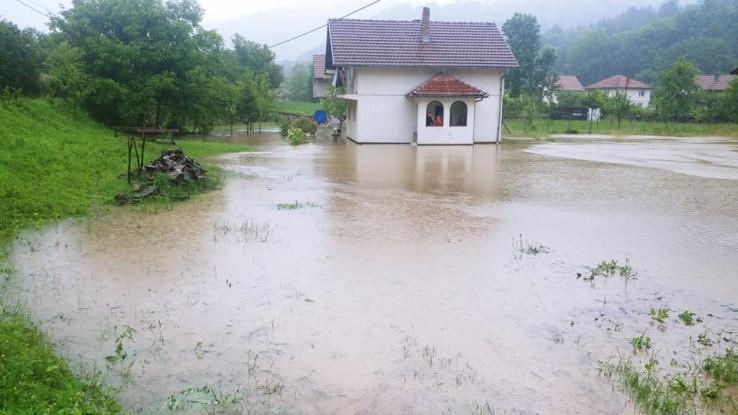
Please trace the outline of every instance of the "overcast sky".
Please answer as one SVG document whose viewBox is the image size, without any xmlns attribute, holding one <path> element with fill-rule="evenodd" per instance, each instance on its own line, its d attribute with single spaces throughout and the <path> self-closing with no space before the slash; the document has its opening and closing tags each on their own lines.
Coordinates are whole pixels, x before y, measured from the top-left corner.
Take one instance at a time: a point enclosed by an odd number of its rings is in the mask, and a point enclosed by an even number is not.
<svg viewBox="0 0 738 415">
<path fill-rule="evenodd" d="M 608 0 L 605 8 L 602 1 L 578 0 L 382 0 L 380 2 L 352 16 L 358 18 L 408 19 L 419 18 L 419 8 L 427 4 L 431 6 L 431 19 L 447 20 L 494 21 L 500 25 L 515 11 L 531 13 L 537 16 L 544 29 L 554 24 L 566 27 L 587 23 L 618 14 L 632 6 L 658 5 L 665 0 Z M 205 11 L 203 26 L 207 29 L 217 30 L 227 42 L 233 34 L 239 33 L 248 39 L 271 45 L 323 24 L 331 17 L 339 17 L 366 4 L 372 0 L 199 0 Z M 21 27 L 31 26 L 45 32 L 48 19 L 39 13 L 56 13 L 71 4 L 72 0 L 0 0 L 0 17 L 11 21 Z M 311 51 L 326 41 L 324 29 L 296 41 L 274 48 L 278 61 L 309 57 Z"/>
</svg>

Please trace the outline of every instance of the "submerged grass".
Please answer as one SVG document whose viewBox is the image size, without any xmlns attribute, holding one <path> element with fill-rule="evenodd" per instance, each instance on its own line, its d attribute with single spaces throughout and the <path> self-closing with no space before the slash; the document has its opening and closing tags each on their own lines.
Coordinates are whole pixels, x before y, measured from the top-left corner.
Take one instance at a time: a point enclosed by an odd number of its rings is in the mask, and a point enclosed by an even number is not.
<svg viewBox="0 0 738 415">
<path fill-rule="evenodd" d="M 64 360 L 55 354 L 52 346 L 24 314 L 6 307 L 5 286 L 13 273 L 8 264 L 7 250 L 11 239 L 23 228 L 36 227 L 67 217 L 85 215 L 109 208 L 115 194 L 129 190 L 124 174 L 127 166 L 126 137 L 115 137 L 112 131 L 95 122 L 82 112 L 73 113 L 62 105 L 40 100 L 22 100 L 21 106 L 0 104 L 0 198 L 3 202 L 0 206 L 0 316 L 0 414 L 116 414 L 121 412 L 120 407 L 96 377 L 82 378 L 75 375 Z M 248 151 L 247 147 L 231 144 L 183 140 L 176 144 L 194 159 L 226 152 Z M 177 195 L 197 193 L 217 186 L 220 179 L 218 170 L 208 165 L 211 174 L 205 186 L 175 188 L 170 185 L 164 189 L 165 194 Z M 161 151 L 173 147 L 171 143 L 152 143 L 146 145 L 147 161 L 156 157 Z M 113 358 L 121 359 L 124 352 L 122 348 Z"/>
</svg>

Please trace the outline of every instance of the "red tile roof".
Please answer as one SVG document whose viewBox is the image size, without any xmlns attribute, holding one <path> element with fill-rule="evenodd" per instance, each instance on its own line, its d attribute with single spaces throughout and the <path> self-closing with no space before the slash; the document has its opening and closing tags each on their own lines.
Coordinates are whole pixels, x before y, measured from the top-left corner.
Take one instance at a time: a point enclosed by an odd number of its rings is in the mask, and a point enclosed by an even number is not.
<svg viewBox="0 0 738 415">
<path fill-rule="evenodd" d="M 728 75 L 698 75 L 696 78 L 696 82 L 700 88 L 704 90 L 717 91 L 724 91 L 728 86 L 729 82 L 736 76 Z"/>
<path fill-rule="evenodd" d="M 643 82 L 621 75 L 613 76 L 587 86 L 586 89 L 650 89 L 649 85 Z"/>
<path fill-rule="evenodd" d="M 358 20 L 354 19 L 333 19 L 328 21 L 327 64 L 330 69 L 336 66 L 409 66 L 432 67 L 480 67 L 513 68 L 519 65 L 495 23 L 445 22 L 430 22 L 430 42 L 423 42 L 421 36 L 421 21 Z"/>
<path fill-rule="evenodd" d="M 315 54 L 317 55 L 313 55 L 313 77 L 316 79 L 326 79 L 331 78 L 331 75 L 326 74 L 325 67 L 325 55 L 319 54 Z"/>
<path fill-rule="evenodd" d="M 586 91 L 576 76 L 560 75 L 558 83 L 559 88 L 563 91 L 572 91 L 582 92 Z"/>
<path fill-rule="evenodd" d="M 437 97 L 488 97 L 487 93 L 481 90 L 467 84 L 451 76 L 445 75 L 437 75 L 417 87 L 407 95 L 412 96 Z"/>
</svg>

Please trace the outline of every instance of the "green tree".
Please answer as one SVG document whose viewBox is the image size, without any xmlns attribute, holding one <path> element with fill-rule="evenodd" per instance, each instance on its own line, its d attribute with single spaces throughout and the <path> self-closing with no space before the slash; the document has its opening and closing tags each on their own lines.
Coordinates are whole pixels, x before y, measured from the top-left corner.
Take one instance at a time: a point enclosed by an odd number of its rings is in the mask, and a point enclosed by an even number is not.
<svg viewBox="0 0 738 415">
<path fill-rule="evenodd" d="M 506 21 L 502 27 L 505 38 L 519 64 L 519 68 L 510 70 L 505 80 L 513 98 L 524 94 L 542 97 L 545 91 L 554 92 L 558 78 L 552 71 L 557 57 L 554 49 L 547 47 L 542 49 L 540 27 L 535 17 L 531 15 L 516 13 L 513 17 Z"/>
<path fill-rule="evenodd" d="M 339 120 L 339 130 L 343 131 L 343 124 L 346 118 L 346 101 L 337 97 L 345 93 L 345 87 L 334 88 L 333 86 L 329 84 L 326 97 L 321 102 L 323 108 L 329 116 Z"/>
<path fill-rule="evenodd" d="M 275 54 L 265 45 L 261 45 L 253 41 L 247 40 L 237 33 L 232 38 L 234 50 L 233 52 L 241 66 L 241 70 L 247 69 L 256 74 L 263 74 L 267 76 L 272 89 L 278 88 L 284 79 L 282 67 L 274 62 Z M 238 78 L 237 75 L 234 80 Z"/>
<path fill-rule="evenodd" d="M 87 94 L 89 78 L 86 74 L 83 69 L 82 53 L 81 49 L 70 46 L 67 42 L 63 42 L 54 48 L 46 61 L 46 71 L 42 77 L 45 90 L 47 94 L 53 98 L 60 98 L 68 101 L 72 104 L 75 115 L 77 109 Z"/>
<path fill-rule="evenodd" d="M 695 78 L 698 72 L 694 64 L 688 58 L 684 57 L 674 62 L 671 67 L 663 72 L 656 83 L 654 91 L 655 95 L 654 103 L 657 112 L 665 123 L 690 114 L 695 101 L 695 95 L 699 89 L 696 83 Z"/>
<path fill-rule="evenodd" d="M 311 71 L 306 64 L 298 64 L 293 67 L 290 75 L 286 82 L 285 89 L 286 95 L 290 100 L 301 101 L 308 101 L 312 99 L 312 76 Z"/>
<path fill-rule="evenodd" d="M 21 30 L 11 22 L 0 20 L 0 92 L 7 88 L 20 90 L 26 94 L 34 95 L 40 92 L 40 74 L 44 55 L 40 46 L 42 35 L 32 29 Z"/>
<path fill-rule="evenodd" d="M 621 121 L 631 114 L 633 106 L 625 91 L 619 91 L 613 96 L 607 98 L 604 107 L 606 114 L 610 115 L 617 120 L 617 128 L 621 128 Z"/>
</svg>

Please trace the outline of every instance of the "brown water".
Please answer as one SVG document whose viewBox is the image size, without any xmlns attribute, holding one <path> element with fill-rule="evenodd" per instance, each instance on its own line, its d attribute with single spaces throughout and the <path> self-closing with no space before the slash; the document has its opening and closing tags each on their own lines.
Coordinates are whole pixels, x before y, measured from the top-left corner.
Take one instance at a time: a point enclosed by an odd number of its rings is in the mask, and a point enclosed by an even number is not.
<svg viewBox="0 0 738 415">
<path fill-rule="evenodd" d="M 292 149 L 273 135 L 233 139 L 258 146 L 255 153 L 227 155 L 218 160 L 229 173 L 224 188 L 154 215 L 121 208 L 104 217 L 27 234 L 14 250 L 21 299 L 64 354 L 87 367 L 97 366 L 115 383 L 127 380 L 121 398 L 130 412 L 165 413 L 167 397 L 192 386 L 209 385 L 245 396 L 238 408 L 325 414 L 482 414 L 484 404 L 504 413 L 581 414 L 634 413 L 625 395 L 597 373 L 598 361 L 631 354 L 630 338 L 645 332 L 652 337 L 656 354 L 664 362 L 702 352 L 689 343 L 705 330 L 724 345 L 736 340 L 738 312 L 738 141 L 721 139 L 558 139 L 556 143 L 515 142 L 467 147 L 332 144 L 327 139 Z M 575 275 L 609 258 L 630 261 L 639 277 L 626 284 L 619 278 L 588 284 Z M 126 325 L 136 330 L 133 341 L 124 340 L 127 359 L 106 369 L 105 357 L 115 351 L 115 338 Z M 669 307 L 673 313 L 667 328 L 660 331 L 649 322 L 648 307 Z M 696 311 L 706 322 L 690 328 L 675 322 L 674 316 L 685 309 Z M 521 238 L 550 248 L 549 254 L 521 254 L 515 243 Z M 299 209 L 278 209 L 278 203 L 301 202 Z"/>
</svg>

